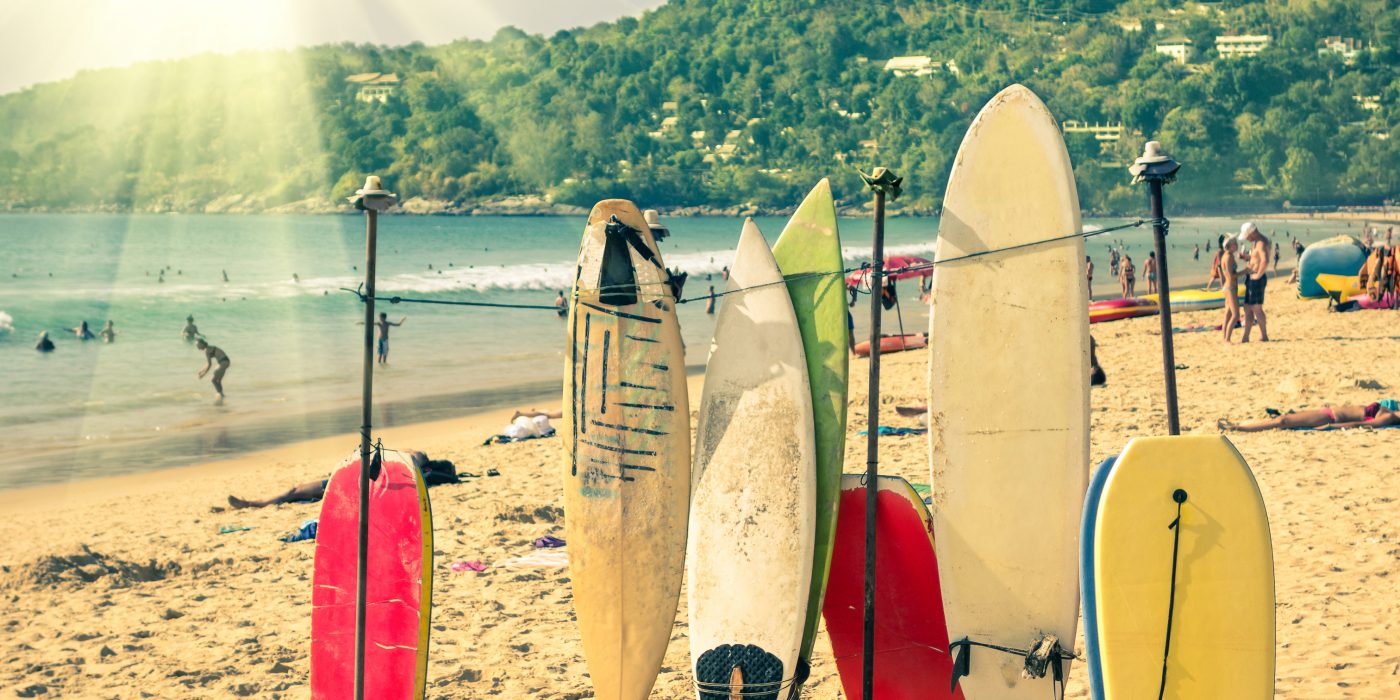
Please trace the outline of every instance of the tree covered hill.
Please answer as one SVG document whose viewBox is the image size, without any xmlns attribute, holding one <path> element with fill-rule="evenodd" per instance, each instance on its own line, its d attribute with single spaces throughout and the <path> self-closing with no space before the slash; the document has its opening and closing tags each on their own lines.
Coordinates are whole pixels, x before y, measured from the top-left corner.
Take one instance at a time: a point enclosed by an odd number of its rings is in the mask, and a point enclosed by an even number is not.
<svg viewBox="0 0 1400 700">
<path fill-rule="evenodd" d="M 833 176 L 839 194 L 861 198 L 854 168 L 887 165 L 907 178 L 905 205 L 937 208 L 962 134 L 980 106 L 1007 83 L 1022 82 L 1038 92 L 1063 123 L 1087 210 L 1140 210 L 1143 194 L 1127 182 L 1126 168 L 1146 138 L 1157 138 L 1186 166 L 1172 192 L 1174 204 L 1206 208 L 1374 200 L 1400 195 L 1400 9 L 1391 0 L 1337 0 L 1189 3 L 1142 0 L 1061 0 L 1051 8 L 1031 0 L 858 2 L 854 0 L 674 0 L 645 15 L 543 37 L 505 28 L 489 41 L 460 41 L 440 46 L 329 45 L 291 51 L 215 55 L 96 71 L 0 97 L 0 209 L 217 210 L 317 209 L 330 206 L 375 172 L 404 194 L 455 207 L 526 192 L 584 206 L 606 196 L 627 196 L 651 206 L 791 206 L 819 176 Z M 1257 52 L 1236 56 L 1217 36 L 1267 36 Z M 1157 49 L 1190 46 L 1185 63 Z"/>
</svg>

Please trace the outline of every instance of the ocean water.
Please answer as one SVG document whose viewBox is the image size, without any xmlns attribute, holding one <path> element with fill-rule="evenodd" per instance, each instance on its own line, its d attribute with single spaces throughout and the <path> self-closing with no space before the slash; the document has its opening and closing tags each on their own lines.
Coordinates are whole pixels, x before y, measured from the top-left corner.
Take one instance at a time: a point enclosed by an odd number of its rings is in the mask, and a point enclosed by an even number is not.
<svg viewBox="0 0 1400 700">
<path fill-rule="evenodd" d="M 277 444 L 358 430 L 363 306 L 344 290 L 363 282 L 364 222 L 356 216 L 288 216 L 12 214 L 0 216 L 0 426 L 11 448 L 0 452 L 0 489 L 141 471 L 225 457 Z M 438 419 L 505 405 L 548 405 L 557 400 L 565 339 L 564 323 L 551 311 L 379 303 L 379 309 L 407 323 L 392 331 L 390 364 L 375 374 L 377 426 Z M 378 292 L 403 297 L 548 305 L 570 282 L 584 217 L 385 217 L 379 231 Z M 661 244 L 666 264 L 690 273 L 684 296 L 702 296 L 711 284 L 722 291 L 721 269 L 730 263 L 742 221 L 727 217 L 669 218 L 672 236 Z M 1173 221 L 1173 279 L 1200 278 L 1209 261 L 1191 261 L 1191 245 L 1238 226 L 1238 219 L 1186 219 Z M 193 315 L 201 333 L 231 357 L 224 405 L 216 405 L 209 380 L 196 378 L 204 356 L 179 337 L 186 315 Z M 896 218 L 887 223 L 887 253 L 931 256 L 938 220 Z M 679 307 L 689 366 L 703 366 L 714 322 L 700 302 Z M 1090 238 L 1089 250 L 1099 267 L 1097 293 L 1109 293 L 1106 245 L 1122 240 L 1140 266 L 1151 241 L 1146 228 Z M 927 305 L 917 303 L 917 288 L 910 282 L 901 288 L 902 307 L 885 320 L 886 332 L 927 330 Z M 869 257 L 870 220 L 842 219 L 841 228 L 849 264 Z M 1281 223 L 1264 230 L 1288 230 L 1308 241 L 1355 230 L 1338 223 Z M 67 330 L 85 319 L 95 334 L 110 319 L 118 333 L 115 343 L 78 340 Z M 755 220 L 772 242 L 786 220 L 766 216 Z M 39 331 L 48 330 L 58 349 L 46 355 L 32 349 Z M 865 327 L 867 303 L 854 308 L 858 328 Z M 1094 220 L 1087 227 L 1120 223 Z"/>
</svg>

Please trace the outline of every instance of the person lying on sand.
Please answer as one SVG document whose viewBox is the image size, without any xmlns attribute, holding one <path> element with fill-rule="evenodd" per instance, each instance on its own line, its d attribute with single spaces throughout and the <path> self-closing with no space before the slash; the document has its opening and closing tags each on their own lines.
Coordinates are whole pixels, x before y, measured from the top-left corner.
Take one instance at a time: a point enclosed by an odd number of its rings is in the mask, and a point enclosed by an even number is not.
<svg viewBox="0 0 1400 700">
<path fill-rule="evenodd" d="M 232 495 L 228 496 L 228 504 L 235 509 L 258 508 L 296 502 L 314 502 L 322 499 L 329 482 L 329 478 L 295 485 L 284 493 L 266 499 L 256 500 L 245 500 Z M 406 450 L 401 452 L 408 456 L 413 464 L 422 474 L 426 485 L 431 486 L 443 483 L 460 483 L 454 463 L 446 460 L 430 460 L 425 453 L 415 450 Z"/>
<path fill-rule="evenodd" d="M 1322 429 L 1334 429 L 1360 427 L 1373 428 L 1400 425 L 1400 404 L 1390 399 L 1383 399 L 1365 406 L 1355 405 L 1328 406 L 1323 408 L 1290 412 L 1266 421 L 1250 424 L 1236 424 L 1222 417 L 1217 424 L 1221 432 L 1257 432 L 1271 430 L 1286 430 L 1307 428 Z"/>
<path fill-rule="evenodd" d="M 557 430 L 549 423 L 550 419 L 562 419 L 562 411 L 545 412 L 531 408 L 525 411 L 517 410 L 513 415 L 510 423 L 499 433 L 488 438 L 483 444 L 485 445 L 512 442 L 553 436 Z"/>
</svg>

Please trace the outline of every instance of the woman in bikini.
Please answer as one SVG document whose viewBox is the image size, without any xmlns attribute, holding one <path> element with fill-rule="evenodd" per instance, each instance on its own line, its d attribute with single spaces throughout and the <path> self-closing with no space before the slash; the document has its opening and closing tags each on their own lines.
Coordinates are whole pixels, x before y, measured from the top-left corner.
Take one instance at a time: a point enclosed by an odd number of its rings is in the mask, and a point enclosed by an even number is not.
<svg viewBox="0 0 1400 700">
<path fill-rule="evenodd" d="M 1363 427 L 1372 428 L 1400 425 L 1400 404 L 1393 400 L 1385 399 L 1364 406 L 1356 405 L 1329 406 L 1323 408 L 1291 412 L 1263 422 L 1241 425 L 1222 418 L 1217 425 L 1221 431 L 1244 432 L 1257 432 L 1271 430 L 1286 430 L 1308 428 L 1323 429 Z"/>
<path fill-rule="evenodd" d="M 1224 340 L 1227 344 L 1232 342 L 1232 335 L 1237 323 L 1240 319 L 1240 311 L 1238 295 L 1238 272 L 1236 264 L 1236 252 L 1239 244 L 1232 238 L 1222 244 L 1221 254 L 1217 256 L 1217 268 L 1212 276 L 1221 278 L 1225 302 L 1225 313 L 1222 327 Z"/>
<path fill-rule="evenodd" d="M 1135 294 L 1135 268 L 1130 256 L 1124 254 L 1120 269 L 1120 282 L 1122 286 L 1122 293 L 1124 299 L 1132 298 Z"/>
</svg>

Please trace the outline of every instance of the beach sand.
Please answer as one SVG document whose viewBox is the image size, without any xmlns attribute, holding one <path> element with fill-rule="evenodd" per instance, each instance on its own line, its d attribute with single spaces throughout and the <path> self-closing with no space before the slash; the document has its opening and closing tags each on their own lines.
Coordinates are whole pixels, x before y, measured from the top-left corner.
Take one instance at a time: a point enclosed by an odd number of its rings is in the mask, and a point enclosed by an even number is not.
<svg viewBox="0 0 1400 700">
<path fill-rule="evenodd" d="M 319 514 L 319 504 L 288 505 L 254 511 L 227 510 L 226 495 L 266 497 L 297 483 L 323 478 L 358 445 L 353 434 L 184 469 L 0 493 L 0 592 L 5 601 L 0 659 L 0 697 L 308 697 L 308 649 L 313 543 L 282 544 L 276 538 Z M 503 569 L 493 564 L 529 552 L 536 537 L 563 534 L 557 438 L 489 447 L 479 443 L 507 422 L 509 411 L 382 431 L 385 446 L 422 449 L 482 477 L 431 489 L 435 532 L 433 632 L 428 684 L 429 698 L 591 698 L 592 694 L 575 626 L 567 570 Z M 1400 431 L 1266 432 L 1231 437 L 1257 475 L 1269 509 L 1277 574 L 1278 698 L 1400 698 L 1400 474 Z M 1263 419 L 1265 410 L 1364 402 L 1400 393 L 1400 316 L 1386 312 L 1328 313 L 1323 302 L 1299 302 L 1288 285 L 1271 284 L 1268 310 L 1274 343 L 1226 347 L 1214 332 L 1176 334 L 1183 431 L 1213 433 L 1216 418 Z M 1092 392 L 1092 461 L 1117 454 L 1131 437 L 1166 433 L 1157 319 L 1149 317 L 1093 326 L 1109 384 Z M 918 351 L 885 356 L 882 424 L 914 425 L 893 413 L 895 405 L 924 403 L 927 353 Z M 654 698 L 687 698 L 691 695 L 685 598 Z M 881 440 L 881 472 L 927 482 L 926 438 L 896 437 Z M 863 471 L 866 365 L 853 362 L 846 472 Z M 825 633 L 819 638 L 807 698 L 842 697 Z M 1067 697 L 1088 698 L 1083 664 L 1074 665 Z M 1218 323 L 1219 311 L 1175 315 L 1176 326 Z M 452 562 L 479 559 L 493 566 L 483 573 L 451 571 Z M 227 525 L 254 529 L 219 535 Z M 701 395 L 693 379 L 692 414 Z"/>
</svg>

